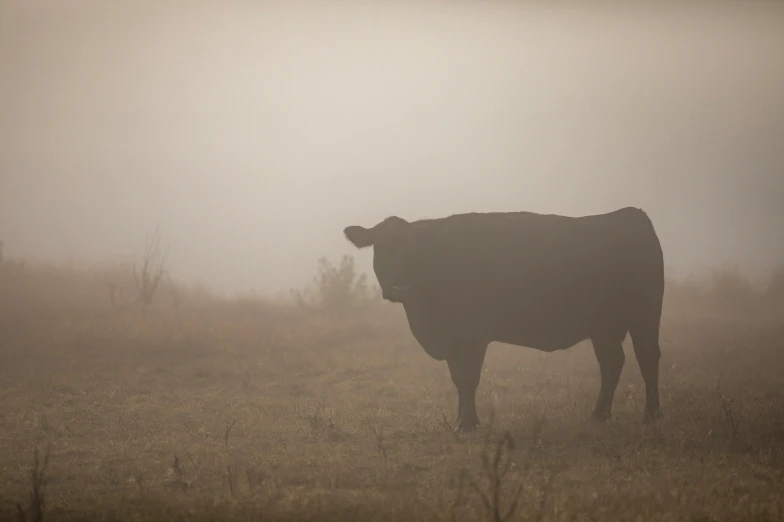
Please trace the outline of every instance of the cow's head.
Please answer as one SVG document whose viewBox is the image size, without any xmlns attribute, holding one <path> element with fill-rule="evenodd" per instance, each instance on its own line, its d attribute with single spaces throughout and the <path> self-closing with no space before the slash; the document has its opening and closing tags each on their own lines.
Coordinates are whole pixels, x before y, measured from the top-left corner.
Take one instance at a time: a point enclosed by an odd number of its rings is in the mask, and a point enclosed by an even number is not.
<svg viewBox="0 0 784 522">
<path fill-rule="evenodd" d="M 412 292 L 411 255 L 415 233 L 413 225 L 401 218 L 394 216 L 386 219 L 372 228 L 365 228 L 361 226 L 349 226 L 344 229 L 344 233 L 347 239 L 358 248 L 373 246 L 374 252 L 373 265 L 375 273 L 381 287 L 383 298 L 391 302 L 402 302 L 411 296 Z"/>
</svg>

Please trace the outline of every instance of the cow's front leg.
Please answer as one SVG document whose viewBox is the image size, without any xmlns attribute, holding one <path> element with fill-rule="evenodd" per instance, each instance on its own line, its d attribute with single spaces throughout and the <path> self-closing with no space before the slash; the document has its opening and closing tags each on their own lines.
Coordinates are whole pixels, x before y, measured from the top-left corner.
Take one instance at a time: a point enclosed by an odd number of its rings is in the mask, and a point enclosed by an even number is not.
<svg viewBox="0 0 784 522">
<path fill-rule="evenodd" d="M 479 424 L 475 401 L 475 393 L 479 383 L 481 371 L 487 348 L 487 344 L 483 345 L 472 345 L 462 346 L 446 357 L 453 382 L 457 388 L 458 396 L 458 407 L 457 416 L 453 428 L 455 432 L 469 432 L 474 430 Z"/>
</svg>

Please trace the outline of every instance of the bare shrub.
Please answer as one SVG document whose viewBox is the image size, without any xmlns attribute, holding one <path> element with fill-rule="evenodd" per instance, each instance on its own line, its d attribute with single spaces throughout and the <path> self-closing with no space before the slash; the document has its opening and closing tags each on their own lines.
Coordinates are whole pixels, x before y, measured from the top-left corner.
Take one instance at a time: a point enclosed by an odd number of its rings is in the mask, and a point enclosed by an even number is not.
<svg viewBox="0 0 784 522">
<path fill-rule="evenodd" d="M 168 482 L 168 486 L 172 489 L 186 492 L 190 486 L 190 482 L 184 479 L 184 475 L 180 465 L 179 457 L 175 454 L 173 457 L 173 461 L 170 470 L 172 477 Z"/>
<path fill-rule="evenodd" d="M 737 266 L 718 270 L 712 274 L 710 289 L 712 296 L 721 307 L 728 309 L 744 309 L 754 305 L 757 300 L 757 296 L 753 286 L 749 279 L 741 272 Z"/>
<path fill-rule="evenodd" d="M 486 491 L 482 490 L 474 481 L 469 484 L 479 497 L 486 511 L 487 519 L 493 522 L 503 522 L 510 519 L 516 514 L 517 507 L 522 493 L 523 483 L 519 484 L 512 494 L 509 505 L 506 509 L 502 509 L 502 492 L 504 479 L 513 464 L 511 455 L 515 448 L 514 441 L 509 433 L 505 432 L 502 438 L 495 445 L 495 450 L 491 459 L 487 449 L 481 457 L 488 485 Z"/>
<path fill-rule="evenodd" d="M 773 272 L 764 294 L 764 302 L 771 311 L 781 309 L 784 305 L 784 264 L 777 267 Z"/>
<path fill-rule="evenodd" d="M 180 302 L 180 292 L 165 267 L 167 252 L 161 249 L 160 228 L 156 227 L 152 234 L 146 235 L 144 251 L 140 262 L 135 261 L 128 265 L 124 264 L 111 266 L 106 264 L 96 271 L 100 281 L 105 285 L 109 294 L 109 302 L 115 310 L 123 310 L 140 305 L 143 315 L 156 298 L 162 282 L 166 278 L 171 293 L 172 305 L 178 309 Z"/>
<path fill-rule="evenodd" d="M 40 460 L 38 447 L 34 452 L 34 460 L 33 465 L 30 471 L 31 477 L 31 490 L 27 514 L 20 504 L 17 504 L 17 513 L 19 522 L 26 522 L 29 516 L 31 521 L 40 522 L 44 521 L 45 505 L 45 488 L 47 481 L 46 473 L 48 469 L 51 456 L 51 446 L 48 446 L 42 460 Z"/>
<path fill-rule="evenodd" d="M 307 419 L 310 427 L 313 432 L 317 432 L 325 429 L 329 430 L 335 428 L 335 423 L 323 404 L 318 404 L 312 411 L 307 414 Z"/>
<path fill-rule="evenodd" d="M 318 259 L 318 272 L 309 286 L 302 290 L 292 290 L 292 295 L 298 307 L 304 310 L 340 314 L 366 306 L 377 300 L 378 294 L 377 289 L 368 287 L 366 273 L 357 274 L 353 256 L 344 255 L 338 267 L 324 257 Z"/>
<path fill-rule="evenodd" d="M 736 402 L 734 398 L 725 396 L 721 387 L 721 380 L 719 380 L 716 389 L 720 404 L 721 412 L 729 427 L 731 436 L 730 443 L 730 447 L 737 449 L 749 449 L 742 437 L 740 428 L 743 423 L 738 416 L 737 412 L 733 407 Z"/>
<path fill-rule="evenodd" d="M 683 279 L 667 278 L 665 289 L 665 309 L 679 314 L 686 313 L 690 315 L 731 317 L 747 319 L 755 316 L 762 319 L 766 313 L 769 318 L 784 305 L 784 265 L 773 272 L 766 287 L 761 280 L 753 279 L 736 266 L 718 268 L 699 277 L 694 275 Z"/>
<path fill-rule="evenodd" d="M 383 427 L 377 422 L 375 422 L 368 417 L 366 417 L 366 421 L 374 437 L 376 449 L 378 450 L 379 455 L 383 457 L 383 460 L 389 462 L 389 457 L 385 445 L 385 439 L 383 431 Z"/>
<path fill-rule="evenodd" d="M 160 231 L 158 226 L 152 235 L 147 237 L 145 244 L 145 249 L 141 273 L 137 272 L 135 264 L 133 269 L 133 273 L 139 300 L 143 313 L 147 308 L 152 302 L 161 280 L 166 273 L 164 266 L 166 256 L 166 252 L 162 252 L 160 248 Z"/>
</svg>

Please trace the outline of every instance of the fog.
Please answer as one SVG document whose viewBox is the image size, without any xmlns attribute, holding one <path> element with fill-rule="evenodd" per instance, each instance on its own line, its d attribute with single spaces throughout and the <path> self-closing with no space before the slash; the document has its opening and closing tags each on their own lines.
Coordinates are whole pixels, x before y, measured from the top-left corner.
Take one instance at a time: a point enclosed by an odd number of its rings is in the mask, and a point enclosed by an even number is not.
<svg viewBox="0 0 784 522">
<path fill-rule="evenodd" d="M 363 2 L 115 2 L 0 0 L 0 235 L 8 255 L 65 262 L 119 259 L 140 254 L 147 233 L 160 224 L 164 242 L 170 244 L 168 267 L 180 279 L 203 281 L 219 289 L 271 292 L 308 282 L 320 256 L 355 255 L 362 270 L 370 270 L 370 252 L 357 252 L 342 236 L 342 228 L 353 223 L 369 226 L 392 214 L 411 220 L 470 211 L 528 211 L 581 215 L 638 205 L 649 213 L 660 235 L 668 267 L 679 273 L 736 262 L 751 271 L 764 271 L 783 261 L 784 191 L 784 6 L 764 3 L 701 4 L 679 9 L 582 6 L 547 8 L 524 2 Z"/>
</svg>

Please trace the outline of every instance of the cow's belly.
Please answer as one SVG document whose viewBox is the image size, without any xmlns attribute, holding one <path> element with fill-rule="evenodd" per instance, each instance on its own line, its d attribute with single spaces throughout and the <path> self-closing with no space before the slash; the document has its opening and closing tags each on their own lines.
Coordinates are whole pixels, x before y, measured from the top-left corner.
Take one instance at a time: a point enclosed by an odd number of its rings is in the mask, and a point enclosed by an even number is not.
<svg viewBox="0 0 784 522">
<path fill-rule="evenodd" d="M 548 352 L 567 349 L 590 336 L 590 316 L 575 309 L 552 310 L 540 305 L 539 307 L 498 307 L 495 311 L 489 310 L 477 316 L 478 321 L 486 331 L 487 340 L 532 348 Z"/>
<path fill-rule="evenodd" d="M 546 352 L 552 352 L 567 349 L 590 337 L 587 331 L 564 328 L 562 329 L 538 330 L 503 332 L 491 336 L 491 341 L 531 348 Z"/>
<path fill-rule="evenodd" d="M 605 287 L 601 292 L 573 294 L 566 298 L 555 292 L 536 296 L 518 295 L 502 301 L 493 296 L 466 302 L 439 300 L 417 305 L 406 305 L 406 311 L 411 332 L 428 354 L 439 360 L 445 358 L 455 345 L 461 344 L 498 342 L 526 347 L 548 352 L 568 349 L 582 341 L 598 335 L 623 336 L 627 330 L 622 295 Z"/>
<path fill-rule="evenodd" d="M 452 350 L 459 346 L 469 344 L 488 344 L 493 341 L 550 352 L 567 349 L 590 337 L 590 330 L 573 322 L 565 321 L 535 324 L 521 316 L 515 324 L 501 325 L 479 320 L 475 317 L 451 318 L 435 313 L 424 315 L 409 314 L 409 328 L 421 347 L 432 357 L 437 360 L 444 360 Z"/>
</svg>

